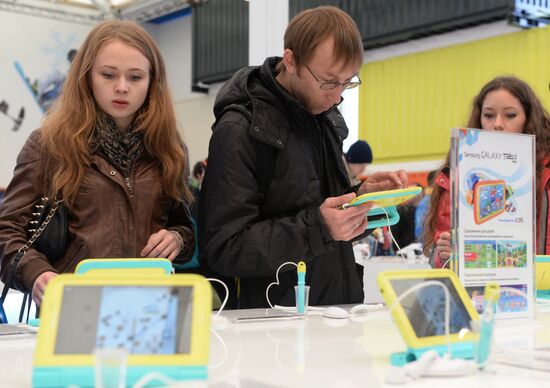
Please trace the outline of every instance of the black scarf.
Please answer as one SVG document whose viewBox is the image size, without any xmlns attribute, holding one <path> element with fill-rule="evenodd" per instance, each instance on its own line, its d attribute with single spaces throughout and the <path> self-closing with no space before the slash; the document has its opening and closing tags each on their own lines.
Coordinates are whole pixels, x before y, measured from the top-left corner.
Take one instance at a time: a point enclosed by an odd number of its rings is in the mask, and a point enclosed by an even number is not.
<svg viewBox="0 0 550 388">
<path fill-rule="evenodd" d="M 115 123 L 107 114 L 99 113 L 97 117 L 94 135 L 94 139 L 96 152 L 112 164 L 123 173 L 125 177 L 129 176 L 136 160 L 140 157 L 144 149 L 143 138 L 143 134 L 135 132 L 136 122 L 132 122 L 125 132 L 118 130 Z"/>
</svg>

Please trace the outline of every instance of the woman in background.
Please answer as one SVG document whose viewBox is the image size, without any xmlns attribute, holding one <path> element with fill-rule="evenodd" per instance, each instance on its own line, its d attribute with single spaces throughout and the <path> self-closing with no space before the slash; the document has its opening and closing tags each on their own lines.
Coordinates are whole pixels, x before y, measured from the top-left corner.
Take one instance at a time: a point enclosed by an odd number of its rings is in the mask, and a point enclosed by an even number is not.
<svg viewBox="0 0 550 388">
<path fill-rule="evenodd" d="M 550 254 L 550 232 L 548 228 L 548 200 L 550 192 L 549 182 L 550 178 L 550 117 L 533 91 L 528 84 L 517 78 L 509 76 L 495 78 L 485 85 L 474 99 L 472 110 L 466 127 L 536 135 L 536 143 L 537 233 L 537 254 Z M 431 258 L 432 267 L 440 268 L 444 266 L 451 256 L 450 215 L 451 209 L 449 187 L 450 152 L 449 153 L 435 181 L 430 207 L 425 221 L 424 240 L 424 254 Z"/>
<path fill-rule="evenodd" d="M 165 66 L 159 50 L 150 35 L 135 22 L 112 20 L 98 24 L 89 34 L 75 56 L 59 98 L 46 115 L 42 128 L 32 133 L 18 156 L 16 168 L 0 209 L 0 251 L 3 255 L 1 268 L 2 280 L 7 282 L 11 273 L 15 273 L 12 286 L 22 291 L 32 291 L 33 300 L 39 305 L 45 288 L 50 279 L 60 273 L 73 271 L 78 263 L 85 258 L 134 257 L 157 257 L 185 263 L 192 256 L 194 248 L 194 233 L 188 210 L 191 199 L 184 171 L 188 171 L 185 149 L 177 130 L 173 105 L 166 79 Z M 28 239 L 27 231 L 34 205 L 43 196 L 62 199 L 68 211 L 68 230 L 64 255 L 54 261 L 32 247 L 16 264 L 13 259 Z"/>
</svg>

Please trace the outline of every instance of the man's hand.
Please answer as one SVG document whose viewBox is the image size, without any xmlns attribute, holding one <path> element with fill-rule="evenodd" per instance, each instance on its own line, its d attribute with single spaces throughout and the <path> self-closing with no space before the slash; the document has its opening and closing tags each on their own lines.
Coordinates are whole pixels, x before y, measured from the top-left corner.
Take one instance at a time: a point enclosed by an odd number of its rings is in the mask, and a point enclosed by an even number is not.
<svg viewBox="0 0 550 388">
<path fill-rule="evenodd" d="M 331 197 L 326 199 L 320 207 L 320 212 L 323 219 L 333 240 L 348 241 L 363 233 L 367 227 L 368 224 L 366 216 L 373 204 L 367 203 L 341 210 L 341 206 L 348 203 L 356 197 L 355 193 L 350 193 L 337 197 Z"/>
<path fill-rule="evenodd" d="M 367 180 L 362 183 L 357 192 L 358 195 L 366 194 L 366 193 L 389 190 L 396 189 L 405 188 L 407 184 L 407 176 L 404 170 L 396 170 L 398 171 L 382 172 L 384 171 L 377 172 L 369 176 Z"/>
<path fill-rule="evenodd" d="M 449 232 L 443 232 L 439 237 L 436 243 L 435 249 L 435 253 L 439 255 L 439 256 L 442 261 L 442 265 L 445 265 L 446 261 L 451 257 L 451 236 Z"/>
<path fill-rule="evenodd" d="M 41 305 L 42 298 L 46 287 L 48 283 L 53 277 L 57 276 L 57 273 L 51 271 L 47 271 L 38 276 L 35 281 L 32 288 L 32 298 L 38 307 Z"/>
<path fill-rule="evenodd" d="M 177 236 L 175 231 L 170 231 L 163 229 L 151 235 L 146 245 L 141 252 L 141 257 L 158 258 L 166 258 L 171 261 L 175 259 L 183 247 L 182 239 Z"/>
</svg>

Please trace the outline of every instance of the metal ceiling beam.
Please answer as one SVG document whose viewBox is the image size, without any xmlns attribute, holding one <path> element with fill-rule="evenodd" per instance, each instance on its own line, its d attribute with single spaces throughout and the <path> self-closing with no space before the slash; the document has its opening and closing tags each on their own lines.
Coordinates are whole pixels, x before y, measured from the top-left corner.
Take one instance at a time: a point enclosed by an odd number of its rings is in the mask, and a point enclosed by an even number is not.
<svg viewBox="0 0 550 388">
<path fill-rule="evenodd" d="M 130 19 L 142 22 L 151 20 L 171 13 L 185 8 L 189 7 L 189 0 L 153 0 L 151 1 L 144 1 L 129 5 L 120 10 L 119 16 L 124 19 Z"/>
<path fill-rule="evenodd" d="M 24 14 L 59 20 L 90 24 L 94 24 L 104 19 L 103 15 L 99 14 L 96 10 L 77 7 L 68 7 L 52 2 L 25 0 L 0 0 L 0 11 L 14 12 Z"/>
<path fill-rule="evenodd" d="M 144 22 L 160 17 L 185 8 L 189 7 L 189 0 L 160 0 L 136 1 L 120 7 L 113 7 L 108 0 L 92 0 L 94 6 L 90 7 L 79 6 L 53 0 L 49 1 L 31 0 L 0 0 L 0 11 L 14 12 L 54 19 L 81 23 L 94 24 L 99 21 L 116 17 Z"/>
<path fill-rule="evenodd" d="M 98 9 L 106 16 L 114 17 L 114 14 L 112 8 L 111 2 L 107 0 L 92 0 L 92 2 L 96 7 Z"/>
</svg>

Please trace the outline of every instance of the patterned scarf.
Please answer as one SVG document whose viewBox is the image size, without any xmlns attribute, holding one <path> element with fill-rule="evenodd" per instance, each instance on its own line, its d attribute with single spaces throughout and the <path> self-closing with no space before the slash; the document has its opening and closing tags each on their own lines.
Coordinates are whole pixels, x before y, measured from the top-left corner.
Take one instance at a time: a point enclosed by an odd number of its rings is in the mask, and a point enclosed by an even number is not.
<svg viewBox="0 0 550 388">
<path fill-rule="evenodd" d="M 94 139 L 96 152 L 120 170 L 126 177 L 130 176 L 130 173 L 136 161 L 141 155 L 144 150 L 143 135 L 134 131 L 137 122 L 133 121 L 125 132 L 118 130 L 112 118 L 105 114 L 99 113 L 97 117 L 94 135 Z"/>
</svg>

